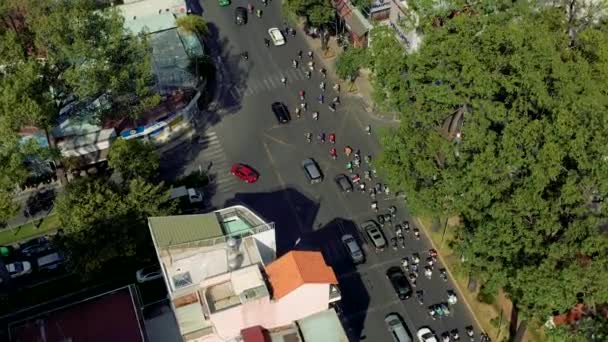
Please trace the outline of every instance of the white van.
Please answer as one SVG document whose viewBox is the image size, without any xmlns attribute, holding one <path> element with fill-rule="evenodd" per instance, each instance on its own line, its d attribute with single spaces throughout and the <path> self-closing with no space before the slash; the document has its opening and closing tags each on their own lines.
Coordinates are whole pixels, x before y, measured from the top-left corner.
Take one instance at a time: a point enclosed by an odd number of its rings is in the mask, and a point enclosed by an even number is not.
<svg viewBox="0 0 608 342">
<path fill-rule="evenodd" d="M 57 268 L 63 264 L 65 260 L 63 256 L 58 253 L 52 253 L 41 257 L 37 259 L 37 265 L 39 269 L 41 269 L 52 270 Z"/>
<path fill-rule="evenodd" d="M 171 191 L 170 200 L 187 197 L 190 203 L 196 203 L 201 202 L 203 201 L 203 197 L 202 193 L 195 189 L 191 188 L 187 188 L 184 186 L 179 186 L 181 187 L 173 188 Z"/>
</svg>

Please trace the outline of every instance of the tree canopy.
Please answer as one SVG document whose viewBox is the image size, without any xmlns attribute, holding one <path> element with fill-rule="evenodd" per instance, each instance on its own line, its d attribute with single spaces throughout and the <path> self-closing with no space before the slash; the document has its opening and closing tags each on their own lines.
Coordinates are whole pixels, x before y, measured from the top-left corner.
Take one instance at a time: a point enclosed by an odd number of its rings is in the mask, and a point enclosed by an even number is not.
<svg viewBox="0 0 608 342">
<path fill-rule="evenodd" d="M 329 0 L 288 0 L 287 3 L 288 7 L 293 10 L 296 14 L 307 18 L 308 22 L 313 26 L 320 27 L 331 22 L 334 17 L 334 10 Z"/>
<path fill-rule="evenodd" d="M 65 233 L 58 242 L 64 250 L 69 251 L 69 259 L 72 270 L 86 277 L 100 270 L 107 263 L 118 258 L 140 257 L 151 249 L 146 217 L 171 214 L 174 209 L 166 204 L 169 194 L 162 184 L 152 185 L 139 178 L 130 180 L 125 186 L 119 186 L 105 179 L 81 178 L 69 184 L 56 203 L 56 210 Z"/>
<path fill-rule="evenodd" d="M 123 179 L 128 180 L 135 178 L 141 178 L 147 180 L 152 180 L 158 173 L 160 165 L 160 158 L 153 145 L 136 139 L 118 139 L 113 142 L 108 155 L 108 165 L 116 171 L 120 172 Z"/>
<path fill-rule="evenodd" d="M 604 90 L 608 80 L 608 30 L 604 24 L 588 25 L 580 28 L 573 40 L 561 10 L 550 7 L 538 9 L 514 8 L 488 15 L 478 15 L 473 12 L 457 15 L 428 31 L 419 51 L 406 57 L 405 78 L 387 95 L 398 100 L 402 121 L 399 128 L 382 137 L 384 150 L 380 163 L 393 183 L 406 192 L 409 207 L 418 214 L 459 215 L 462 223 L 455 242 L 465 261 L 464 265 L 482 278 L 487 289 L 504 288 L 525 314 L 544 319 L 555 311 L 562 312 L 572 307 L 580 295 L 590 305 L 608 302 L 608 240 L 604 226 L 607 222 L 605 197 L 608 193 L 608 124 L 606 113 L 608 96 Z"/>
</svg>

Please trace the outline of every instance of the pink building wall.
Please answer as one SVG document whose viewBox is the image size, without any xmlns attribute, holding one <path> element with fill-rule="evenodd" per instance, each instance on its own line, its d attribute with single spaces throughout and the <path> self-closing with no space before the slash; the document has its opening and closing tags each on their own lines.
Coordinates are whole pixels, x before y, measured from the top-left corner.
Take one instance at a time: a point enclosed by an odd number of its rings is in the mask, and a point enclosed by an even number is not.
<svg viewBox="0 0 608 342">
<path fill-rule="evenodd" d="M 289 324 L 297 320 L 327 309 L 329 300 L 329 284 L 305 284 L 277 301 L 272 301 L 267 297 L 263 298 L 219 312 L 211 314 L 210 318 L 220 338 L 227 338 L 238 336 L 241 330 L 248 327 L 259 325 L 269 329 Z"/>
</svg>

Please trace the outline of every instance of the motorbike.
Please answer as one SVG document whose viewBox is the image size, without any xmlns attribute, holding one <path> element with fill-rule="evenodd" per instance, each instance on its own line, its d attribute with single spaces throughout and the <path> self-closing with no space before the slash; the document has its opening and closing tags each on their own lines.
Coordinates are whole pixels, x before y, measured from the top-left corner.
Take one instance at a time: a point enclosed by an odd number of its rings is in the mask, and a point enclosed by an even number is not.
<svg viewBox="0 0 608 342">
<path fill-rule="evenodd" d="M 412 258 L 412 263 L 416 265 L 420 262 L 420 257 L 418 253 L 413 253 Z"/>
<path fill-rule="evenodd" d="M 373 201 L 371 204 L 372 211 L 373 209 L 376 212 L 378 212 L 378 206 L 377 201 Z"/>
<path fill-rule="evenodd" d="M 398 237 L 398 239 L 402 249 L 405 249 L 406 245 L 405 247 L 405 239 L 402 234 L 401 236 Z"/>
<path fill-rule="evenodd" d="M 452 340 L 457 341 L 459 341 L 460 338 L 459 333 L 457 329 L 454 329 L 450 332 Z"/>
<path fill-rule="evenodd" d="M 404 271 L 408 272 L 409 270 L 409 261 L 408 257 L 403 257 L 401 260 L 401 265 L 404 270 Z"/>
<path fill-rule="evenodd" d="M 355 174 L 351 176 L 351 180 L 354 184 L 358 184 L 360 182 L 360 178 L 358 174 Z"/>
<path fill-rule="evenodd" d="M 367 155 L 365 158 L 365 160 L 366 164 L 370 165 L 369 164 L 371 163 L 371 155 Z"/>
<path fill-rule="evenodd" d="M 370 171 L 365 171 L 364 174 L 364 178 L 369 181 L 371 181 L 372 180 Z"/>
<path fill-rule="evenodd" d="M 425 271 L 424 273 L 426 278 L 430 280 L 432 277 L 432 269 L 428 266 L 425 267 Z"/>
<path fill-rule="evenodd" d="M 372 188 L 370 188 L 369 193 L 371 199 L 374 200 L 375 200 L 376 196 L 376 193 L 374 189 Z"/>
<path fill-rule="evenodd" d="M 397 209 L 395 206 L 391 206 L 390 208 L 389 206 L 389 211 L 392 216 L 395 217 L 396 217 L 396 213 Z"/>
<path fill-rule="evenodd" d="M 453 292 L 454 291 L 448 291 L 448 305 L 450 305 L 452 306 L 456 304 L 458 300 L 456 296 Z"/>
<path fill-rule="evenodd" d="M 384 217 L 384 215 L 378 215 L 377 217 L 378 223 L 382 226 L 383 226 L 385 222 Z"/>
<path fill-rule="evenodd" d="M 470 338 L 471 342 L 473 342 L 475 340 L 474 335 L 474 330 L 472 326 L 466 326 L 465 329 L 467 336 Z"/>
<path fill-rule="evenodd" d="M 447 282 L 448 278 L 447 280 L 447 271 L 444 269 L 440 269 L 440 275 L 443 281 L 446 282 Z"/>
<path fill-rule="evenodd" d="M 359 184 L 359 190 L 363 193 L 365 193 L 366 189 L 366 184 L 363 182 Z"/>
<path fill-rule="evenodd" d="M 442 334 L 442 342 L 450 342 L 450 334 L 447 332 L 446 332 Z"/>
<path fill-rule="evenodd" d="M 397 240 L 394 236 L 392 239 L 391 237 L 391 242 L 392 246 L 395 251 L 398 249 Z"/>
<path fill-rule="evenodd" d="M 413 231 L 414 235 L 416 239 L 416 240 L 420 240 L 420 233 L 418 228 L 414 228 Z"/>
<path fill-rule="evenodd" d="M 411 270 L 413 274 L 417 275 L 418 273 L 418 271 L 419 269 L 417 264 L 412 264 L 411 266 Z"/>
<path fill-rule="evenodd" d="M 392 218 L 390 214 L 385 214 L 384 217 L 384 221 L 387 223 L 392 223 Z"/>
<path fill-rule="evenodd" d="M 423 291 L 421 290 L 417 291 L 416 292 L 416 298 L 417 300 L 420 305 L 424 305 Z"/>
<path fill-rule="evenodd" d="M 410 229 L 410 225 L 408 221 L 404 221 L 402 224 L 405 232 L 406 234 L 409 233 Z"/>
</svg>

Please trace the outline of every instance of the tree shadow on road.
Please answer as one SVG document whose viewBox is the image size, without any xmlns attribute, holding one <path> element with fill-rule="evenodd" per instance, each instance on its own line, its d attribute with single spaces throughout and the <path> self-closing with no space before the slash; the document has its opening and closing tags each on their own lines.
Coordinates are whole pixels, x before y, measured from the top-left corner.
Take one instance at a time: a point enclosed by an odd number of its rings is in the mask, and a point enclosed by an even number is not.
<svg viewBox="0 0 608 342">
<path fill-rule="evenodd" d="M 249 74 L 248 68 L 243 67 L 240 63 L 242 59 L 239 51 L 233 51 L 228 48 L 228 40 L 219 36 L 219 28 L 212 22 L 207 22 L 208 34 L 205 40 L 208 51 L 215 64 L 215 81 L 208 85 L 208 89 L 212 94 L 212 100 L 208 108 L 202 113 L 204 117 L 202 121 L 208 126 L 212 126 L 216 124 L 221 120 L 221 116 L 233 114 L 240 110 L 242 101 L 242 96 Z"/>
</svg>

